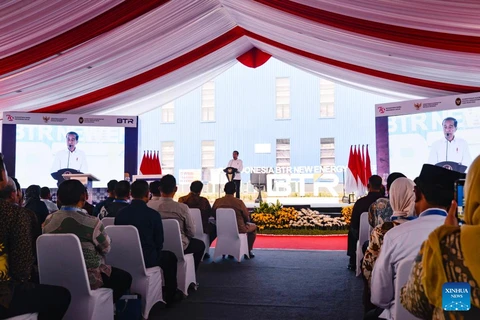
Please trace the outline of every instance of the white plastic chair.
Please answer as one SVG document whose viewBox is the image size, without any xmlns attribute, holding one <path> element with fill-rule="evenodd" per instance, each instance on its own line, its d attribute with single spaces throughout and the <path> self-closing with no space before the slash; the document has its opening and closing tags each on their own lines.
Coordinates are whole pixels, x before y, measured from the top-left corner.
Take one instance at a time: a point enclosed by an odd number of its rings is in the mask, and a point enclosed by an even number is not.
<svg viewBox="0 0 480 320">
<path fill-rule="evenodd" d="M 368 212 L 363 212 L 361 215 L 360 219 L 359 232 L 359 240 L 357 241 L 356 254 L 356 276 L 360 276 L 361 272 L 361 261 L 364 256 L 362 249 L 362 247 L 365 241 L 369 240 L 372 229 L 368 221 Z"/>
<path fill-rule="evenodd" d="M 149 313 L 152 307 L 159 301 L 164 302 L 162 294 L 162 271 L 160 267 L 145 268 L 144 258 L 138 231 L 135 226 L 127 225 L 120 226 L 107 226 L 106 231 L 112 241 L 111 249 L 106 258 L 107 265 L 108 264 L 126 271 L 130 273 L 132 277 L 131 292 L 140 294 L 142 299 L 142 314 L 145 319 L 148 319 Z"/>
<path fill-rule="evenodd" d="M 104 226 L 105 227 L 109 226 L 113 226 L 115 221 L 115 218 L 113 217 L 104 217 L 101 221 Z"/>
<path fill-rule="evenodd" d="M 196 277 L 194 259 L 192 253 L 184 254 L 179 224 L 177 220 L 173 219 L 163 219 L 164 239 L 163 250 L 167 250 L 173 252 L 176 256 L 178 261 L 177 266 L 177 288 L 182 291 L 185 296 L 188 296 L 188 288 L 193 282 L 196 290 Z"/>
<path fill-rule="evenodd" d="M 4 319 L 7 320 L 37 320 L 38 318 L 38 313 L 31 313 L 29 314 L 25 314 L 17 316 L 10 318 Z"/>
<path fill-rule="evenodd" d="M 209 235 L 203 232 L 203 225 L 201 213 L 200 209 L 196 208 L 191 208 L 189 209 L 190 215 L 191 215 L 195 225 L 195 233 L 194 238 L 198 239 L 204 242 L 205 246 L 205 253 L 209 253 L 209 249 L 210 245 Z M 202 257 L 202 262 L 203 260 L 203 255 Z"/>
<path fill-rule="evenodd" d="M 396 277 L 395 282 L 395 307 L 393 311 L 393 319 L 398 320 L 413 320 L 420 319 L 413 315 L 407 310 L 403 306 L 400 301 L 401 288 L 405 285 L 410 276 L 414 261 L 414 259 L 407 258 L 399 262 L 397 269 Z"/>
<path fill-rule="evenodd" d="M 85 319 L 100 320 L 113 319 L 114 316 L 113 293 L 111 289 L 103 288 L 92 290 L 90 288 L 85 262 L 79 239 L 75 234 L 43 234 L 37 240 L 38 265 L 39 271 L 40 283 L 65 287 L 70 291 L 72 299 L 64 319 L 72 319 L 87 320 Z"/>
<path fill-rule="evenodd" d="M 217 240 L 214 253 L 214 260 L 221 255 L 233 255 L 240 263 L 245 254 L 249 257 L 247 233 L 239 233 L 236 216 L 234 209 L 228 208 L 218 208 L 216 212 Z"/>
</svg>

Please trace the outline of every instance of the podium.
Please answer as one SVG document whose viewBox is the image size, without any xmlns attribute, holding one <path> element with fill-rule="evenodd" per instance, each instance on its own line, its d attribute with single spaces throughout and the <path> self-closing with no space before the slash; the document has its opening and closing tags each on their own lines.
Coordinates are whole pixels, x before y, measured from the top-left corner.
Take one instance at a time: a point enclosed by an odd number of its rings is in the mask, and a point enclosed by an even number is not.
<svg viewBox="0 0 480 320">
<path fill-rule="evenodd" d="M 86 188 L 89 196 L 87 203 L 88 201 L 91 205 L 92 204 L 93 196 L 92 189 L 93 191 L 92 185 L 93 181 L 98 181 L 100 180 L 93 175 L 88 173 L 69 173 L 65 172 L 67 173 L 62 174 L 63 179 L 66 180 L 71 180 L 71 179 L 80 181 Z"/>
<path fill-rule="evenodd" d="M 234 178 L 236 173 L 239 173 L 237 169 L 237 168 L 232 167 L 228 167 L 223 170 L 226 174 L 227 179 L 229 182 L 233 181 Z"/>
<path fill-rule="evenodd" d="M 460 164 L 456 162 L 448 161 L 444 161 L 436 164 L 436 166 L 439 166 L 449 170 L 456 171 L 461 173 L 465 173 L 467 166 Z"/>
</svg>

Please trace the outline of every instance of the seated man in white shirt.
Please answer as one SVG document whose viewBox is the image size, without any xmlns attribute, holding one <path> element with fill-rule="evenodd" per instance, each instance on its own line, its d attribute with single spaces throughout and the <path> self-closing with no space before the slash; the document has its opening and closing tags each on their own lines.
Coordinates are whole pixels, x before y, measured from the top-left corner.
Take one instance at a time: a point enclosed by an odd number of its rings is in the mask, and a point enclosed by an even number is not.
<svg viewBox="0 0 480 320">
<path fill-rule="evenodd" d="M 51 192 L 49 188 L 47 187 L 42 187 L 40 191 L 40 195 L 41 201 L 45 203 L 49 211 L 49 213 L 52 213 L 59 210 L 56 204 L 50 200 L 52 199 L 51 195 Z"/>
<path fill-rule="evenodd" d="M 59 151 L 55 154 L 55 157 L 52 165 L 51 172 L 56 172 L 61 169 L 74 169 L 83 173 L 88 173 L 88 166 L 85 154 L 82 150 L 78 150 L 76 146 L 78 142 L 79 136 L 76 132 L 68 132 L 66 136 L 67 148 Z"/>
<path fill-rule="evenodd" d="M 456 180 L 464 178 L 464 174 L 428 164 L 424 164 L 419 177 L 415 178 L 415 210 L 418 218 L 395 227 L 385 234 L 383 245 L 372 272 L 371 283 L 371 302 L 379 307 L 367 313 L 364 319 L 393 319 L 395 305 L 394 300 L 396 271 L 401 260 L 408 258 L 415 258 L 422 244 L 433 230 L 444 223 L 447 214 L 447 210 L 454 198 L 454 184 Z"/>
</svg>

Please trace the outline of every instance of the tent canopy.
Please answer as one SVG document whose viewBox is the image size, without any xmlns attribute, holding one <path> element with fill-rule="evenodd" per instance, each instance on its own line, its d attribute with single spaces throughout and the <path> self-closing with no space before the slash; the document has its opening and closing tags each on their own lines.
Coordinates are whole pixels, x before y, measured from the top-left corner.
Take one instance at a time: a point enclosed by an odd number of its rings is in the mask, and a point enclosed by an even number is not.
<svg viewBox="0 0 480 320">
<path fill-rule="evenodd" d="M 350 86 L 403 99 L 439 96 L 480 91 L 480 25 L 478 21 L 480 2 L 471 0 L 450 2 L 441 0 L 394 1 L 344 0 L 135 0 L 47 0 L 41 1 L 5 1 L 0 4 L 0 68 L 0 111 L 25 111 L 139 115 L 170 101 L 184 94 L 220 74 L 237 62 L 237 58 L 255 48 L 282 61 L 330 80 Z"/>
</svg>

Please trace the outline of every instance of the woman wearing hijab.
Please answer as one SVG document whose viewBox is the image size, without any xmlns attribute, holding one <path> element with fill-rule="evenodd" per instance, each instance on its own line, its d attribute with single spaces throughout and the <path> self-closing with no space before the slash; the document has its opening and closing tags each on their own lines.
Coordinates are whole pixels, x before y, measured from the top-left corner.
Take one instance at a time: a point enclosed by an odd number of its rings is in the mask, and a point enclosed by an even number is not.
<svg viewBox="0 0 480 320">
<path fill-rule="evenodd" d="M 423 244 L 416 259 L 408 282 L 401 290 L 401 303 L 409 312 L 422 319 L 480 319 L 480 255 L 478 251 L 478 243 L 480 243 L 480 157 L 477 157 L 469 168 L 464 188 L 465 199 L 464 214 L 465 224 L 460 227 L 455 216 L 457 205 L 453 200 L 444 225 L 434 230 Z M 468 283 L 471 287 L 470 294 L 471 309 L 467 311 L 456 312 L 443 310 L 442 300 L 443 286 L 447 282 L 457 282 Z"/>
<path fill-rule="evenodd" d="M 371 274 L 376 260 L 379 254 L 385 234 L 392 228 L 413 218 L 415 209 L 415 205 L 414 182 L 407 178 L 402 177 L 395 180 L 392 184 L 389 192 L 390 196 L 389 202 L 392 209 L 391 221 L 386 221 L 376 226 L 371 232 L 369 245 L 365 254 L 362 265 L 362 271 L 364 276 L 370 285 Z"/>
<path fill-rule="evenodd" d="M 46 205 L 40 198 L 40 193 L 41 189 L 39 185 L 31 185 L 26 189 L 25 196 L 25 208 L 29 209 L 35 213 L 37 217 L 39 225 L 42 225 L 49 213 L 49 211 Z"/>
</svg>

